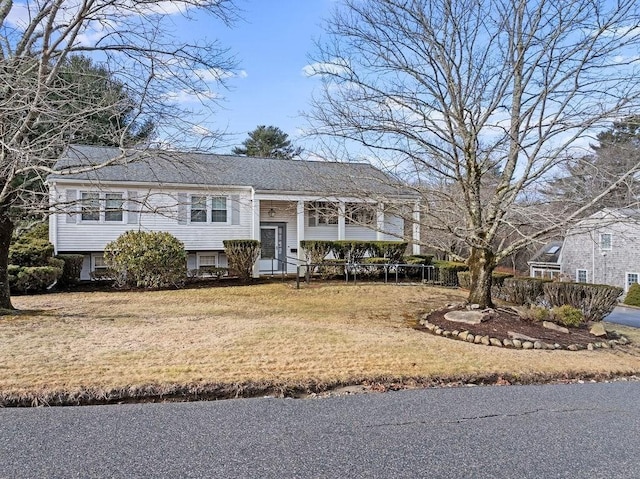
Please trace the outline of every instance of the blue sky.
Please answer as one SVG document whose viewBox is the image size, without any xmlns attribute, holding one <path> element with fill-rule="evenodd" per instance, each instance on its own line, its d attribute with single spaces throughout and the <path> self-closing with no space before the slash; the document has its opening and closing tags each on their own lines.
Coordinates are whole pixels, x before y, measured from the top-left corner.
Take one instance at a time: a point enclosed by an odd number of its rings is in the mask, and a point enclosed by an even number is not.
<svg viewBox="0 0 640 479">
<path fill-rule="evenodd" d="M 306 123 L 299 113 L 308 108 L 313 89 L 319 85 L 319 79 L 304 76 L 303 68 L 310 63 L 309 57 L 314 51 L 314 42 L 322 33 L 321 22 L 331 11 L 334 0 L 239 0 L 238 5 L 242 10 L 242 19 L 228 29 L 218 24 L 212 24 L 212 30 L 203 33 L 212 38 L 218 38 L 223 46 L 230 48 L 237 58 L 241 74 L 228 80 L 230 90 L 221 92 L 225 98 L 212 126 L 231 134 L 217 150 L 224 152 L 239 144 L 247 137 L 247 133 L 259 125 L 272 125 L 283 129 L 295 143 Z"/>
</svg>

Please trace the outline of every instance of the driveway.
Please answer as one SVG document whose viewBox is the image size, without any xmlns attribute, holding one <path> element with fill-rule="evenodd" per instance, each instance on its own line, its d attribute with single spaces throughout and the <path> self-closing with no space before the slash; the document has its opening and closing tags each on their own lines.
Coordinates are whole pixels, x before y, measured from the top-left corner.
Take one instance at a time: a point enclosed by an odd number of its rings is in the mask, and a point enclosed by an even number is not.
<svg viewBox="0 0 640 479">
<path fill-rule="evenodd" d="M 628 326 L 640 328 L 640 309 L 636 308 L 632 308 L 623 306 L 617 306 L 611 314 L 604 318 L 604 321 L 615 323 Z"/>
</svg>

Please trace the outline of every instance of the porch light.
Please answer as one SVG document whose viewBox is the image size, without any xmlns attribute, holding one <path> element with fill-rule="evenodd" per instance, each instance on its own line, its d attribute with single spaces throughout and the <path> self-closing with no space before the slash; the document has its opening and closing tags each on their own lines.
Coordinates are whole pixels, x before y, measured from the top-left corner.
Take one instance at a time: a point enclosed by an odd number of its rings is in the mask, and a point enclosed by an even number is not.
<svg viewBox="0 0 640 479">
<path fill-rule="evenodd" d="M 272 218 L 274 218 L 276 216 L 276 212 L 274 208 L 272 206 L 268 212 L 268 216 Z"/>
</svg>

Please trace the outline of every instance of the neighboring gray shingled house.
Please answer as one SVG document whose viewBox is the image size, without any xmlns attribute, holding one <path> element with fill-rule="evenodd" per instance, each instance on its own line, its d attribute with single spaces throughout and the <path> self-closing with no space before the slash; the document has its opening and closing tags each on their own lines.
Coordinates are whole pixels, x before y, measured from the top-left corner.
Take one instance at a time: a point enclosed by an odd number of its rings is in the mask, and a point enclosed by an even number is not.
<svg viewBox="0 0 640 479">
<path fill-rule="evenodd" d="M 562 245 L 562 241 L 551 241 L 537 251 L 528 262 L 531 277 L 552 279 L 558 277 L 561 272 L 560 258 Z"/>
<path fill-rule="evenodd" d="M 619 209 L 605 208 L 578 223 L 575 227 L 568 231 L 563 244 L 560 260 L 561 271 L 564 276 L 578 282 L 606 284 L 623 287 L 626 292 L 631 284 L 640 282 L 640 211 L 635 209 Z"/>
<path fill-rule="evenodd" d="M 81 278 L 86 279 L 103 268 L 102 253 L 106 244 L 127 230 L 168 231 L 183 241 L 188 252 L 189 269 L 197 269 L 207 266 L 227 266 L 222 243 L 225 239 L 259 239 L 262 244 L 262 255 L 257 267 L 263 274 L 281 271 L 294 272 L 304 255 L 299 245 L 303 239 L 402 239 L 405 235 L 404 218 L 409 211 L 418 220 L 415 196 L 402 184 L 369 164 L 273 159 L 159 150 L 122 151 L 116 148 L 85 146 L 71 146 L 56 164 L 55 169 L 63 173 L 48 176 L 52 205 L 58 211 L 50 216 L 50 239 L 58 253 L 83 253 L 86 259 Z M 415 220 L 411 237 L 419 239 L 419 229 Z M 112 163 L 97 169 L 91 167 Z"/>
</svg>

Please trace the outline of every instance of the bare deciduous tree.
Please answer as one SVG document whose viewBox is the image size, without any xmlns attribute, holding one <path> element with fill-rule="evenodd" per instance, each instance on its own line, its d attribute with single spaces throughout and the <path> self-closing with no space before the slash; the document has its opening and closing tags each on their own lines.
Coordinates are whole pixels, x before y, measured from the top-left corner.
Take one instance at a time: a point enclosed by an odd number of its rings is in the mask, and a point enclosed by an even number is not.
<svg viewBox="0 0 640 479">
<path fill-rule="evenodd" d="M 637 54 L 640 43 L 640 4 L 634 0 L 562 0 L 552 1 L 504 0 L 345 0 L 326 23 L 327 36 L 313 66 L 323 81 L 324 91 L 316 98 L 310 116 L 314 134 L 366 156 L 411 181 L 426 205 L 433 204 L 432 192 L 454 187 L 451 194 L 443 194 L 438 208 L 426 209 L 421 218 L 426 228 L 435 225 L 466 245 L 471 276 L 469 301 L 491 306 L 491 273 L 497 262 L 533 241 L 553 234 L 590 209 L 586 203 L 547 218 L 543 227 L 519 228 L 533 214 L 537 226 L 547 210 L 540 209 L 538 189 L 587 137 L 613 120 L 637 111 L 640 101 L 640 64 Z M 595 202 L 616 185 L 616 181 L 601 191 L 593 191 L 589 202 Z M 635 163 L 616 180 L 622 182 L 639 168 Z M 498 171 L 495 181 L 482 181 Z"/>
<path fill-rule="evenodd" d="M 187 20 L 192 15 L 210 15 L 227 24 L 234 18 L 232 0 L 131 1 L 125 0 L 47 0 L 35 2 L 0 1 L 0 309 L 12 309 L 7 274 L 8 250 L 15 223 L 26 215 L 46 207 L 47 192 L 32 187 L 50 173 L 57 156 L 81 132 L 85 133 L 93 118 L 112 111 L 127 111 L 127 124 L 114 122 L 100 134 L 102 143 L 121 146 L 122 154 L 112 159 L 109 163 L 126 161 L 132 126 L 150 119 L 164 141 L 176 144 L 186 139 L 195 127 L 200 134 L 203 129 L 197 122 L 199 118 L 186 111 L 181 101 L 186 97 L 199 101 L 199 107 L 210 107 L 215 94 L 210 86 L 228 78 L 234 65 L 228 51 L 213 42 L 185 42 L 176 34 L 174 21 L 176 14 Z M 93 95 L 83 83 L 83 74 L 62 79 L 61 72 L 75 53 L 88 56 L 126 89 L 125 94 Z M 119 104 L 124 98 L 128 101 L 126 105 Z M 78 92 L 88 93 L 83 98 Z M 69 170 L 79 171 L 81 166 Z"/>
</svg>

